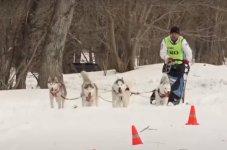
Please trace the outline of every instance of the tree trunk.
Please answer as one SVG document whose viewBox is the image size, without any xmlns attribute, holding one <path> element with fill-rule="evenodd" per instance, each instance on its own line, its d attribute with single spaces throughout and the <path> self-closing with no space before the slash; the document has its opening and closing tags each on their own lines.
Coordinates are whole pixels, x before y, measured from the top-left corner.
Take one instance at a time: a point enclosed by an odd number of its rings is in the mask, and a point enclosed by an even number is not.
<svg viewBox="0 0 227 150">
<path fill-rule="evenodd" d="M 115 68 L 118 72 L 122 72 L 123 71 L 120 65 L 121 62 L 119 61 L 121 61 L 118 56 L 118 51 L 116 46 L 115 31 L 114 25 L 114 21 L 112 17 L 112 16 L 109 15 L 109 21 L 108 23 L 110 24 L 108 26 L 110 47 L 111 56 L 110 54 L 111 58 L 111 62 L 114 69 Z"/>
<path fill-rule="evenodd" d="M 125 16 L 126 20 L 125 21 L 125 32 L 123 32 L 124 41 L 125 45 L 124 54 L 125 52 L 125 58 L 124 56 L 123 61 L 124 63 L 128 63 L 129 59 L 128 61 L 129 50 L 131 49 L 131 35 L 132 31 L 130 30 L 132 30 L 131 23 L 131 4 L 133 4 L 129 1 L 126 1 L 125 10 Z M 126 65 L 128 64 L 124 64 Z"/>
<path fill-rule="evenodd" d="M 130 55 L 129 56 L 129 61 L 128 70 L 131 70 L 129 71 L 134 70 L 135 64 L 136 54 L 137 42 L 136 40 L 133 46 L 132 46 Z"/>
<path fill-rule="evenodd" d="M 50 24 L 47 30 L 46 36 L 45 37 L 45 41 L 43 44 L 43 56 L 41 60 L 42 64 L 41 65 L 39 77 L 39 83 L 41 88 L 47 88 L 47 81 L 49 76 L 54 77 L 58 77 L 59 81 L 63 82 L 62 70 L 63 52 L 67 34 L 70 26 L 73 15 L 74 7 L 75 0 L 66 0 L 68 1 L 62 0 L 57 0 L 55 6 L 52 18 L 51 19 Z"/>
<path fill-rule="evenodd" d="M 30 34 L 31 36 L 32 29 L 34 26 L 34 15 L 38 9 L 38 5 L 40 1 L 41 0 L 32 0 L 30 4 L 28 15 L 29 16 L 25 15 L 23 23 L 21 27 L 19 39 L 20 46 L 19 49 L 20 51 L 17 56 L 16 69 L 17 67 L 18 71 L 16 74 L 16 82 L 19 82 L 15 88 L 18 89 L 26 89 L 26 80 L 27 74 L 29 70 L 23 71 L 26 67 L 27 63 L 26 63 L 31 51 L 31 39 Z"/>
<path fill-rule="evenodd" d="M 96 52 L 95 55 L 95 59 L 96 65 L 97 63 L 102 70 L 109 69 L 113 69 L 109 66 L 111 66 L 111 63 L 108 62 L 108 58 L 109 56 L 107 48 L 103 43 L 100 43 L 99 47 L 98 45 L 95 51 Z"/>
<path fill-rule="evenodd" d="M 139 64 L 139 66 L 146 65 L 147 56 L 148 54 L 148 50 L 145 48 L 141 48 L 140 51 Z"/>
</svg>

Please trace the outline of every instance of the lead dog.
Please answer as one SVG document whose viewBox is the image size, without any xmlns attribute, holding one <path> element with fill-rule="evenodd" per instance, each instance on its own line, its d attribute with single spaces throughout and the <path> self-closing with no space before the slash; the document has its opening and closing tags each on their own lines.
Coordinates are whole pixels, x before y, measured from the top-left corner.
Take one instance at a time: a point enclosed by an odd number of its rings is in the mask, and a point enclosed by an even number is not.
<svg viewBox="0 0 227 150">
<path fill-rule="evenodd" d="M 83 79 L 82 90 L 81 94 L 82 98 L 82 106 L 85 107 L 96 106 L 97 108 L 99 103 L 98 94 L 98 89 L 95 83 L 92 82 L 89 77 L 87 73 L 88 72 L 83 71 L 82 70 L 81 75 Z"/>
<path fill-rule="evenodd" d="M 168 103 L 169 96 L 170 94 L 171 88 L 168 75 L 165 73 L 164 72 L 160 83 L 160 84 L 155 91 L 155 94 L 156 106 L 162 105 L 164 106 L 165 104 L 165 107 Z"/>
<path fill-rule="evenodd" d="M 112 87 L 112 104 L 113 108 L 120 107 L 128 107 L 129 103 L 130 93 L 129 87 L 125 84 L 125 82 L 123 78 L 119 79 L 119 77 L 114 83 Z"/>
<path fill-rule="evenodd" d="M 64 105 L 65 99 L 61 97 L 66 97 L 67 95 L 67 93 L 66 88 L 64 84 L 59 82 L 56 76 L 53 80 L 50 76 L 48 79 L 48 83 L 47 85 L 49 89 L 49 93 L 50 99 L 51 108 L 54 108 L 54 99 L 56 99 L 56 101 L 58 104 L 58 109 L 64 108 Z"/>
</svg>

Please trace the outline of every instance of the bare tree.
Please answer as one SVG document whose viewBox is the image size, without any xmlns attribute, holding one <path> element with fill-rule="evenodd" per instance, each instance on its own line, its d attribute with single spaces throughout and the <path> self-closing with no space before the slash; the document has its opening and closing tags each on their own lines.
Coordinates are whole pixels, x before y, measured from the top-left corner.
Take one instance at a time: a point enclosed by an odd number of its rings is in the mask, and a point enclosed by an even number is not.
<svg viewBox="0 0 227 150">
<path fill-rule="evenodd" d="M 8 1 L 5 0 L 0 2 L 0 7 L 1 11 L 0 16 L 0 40 L 1 38 L 0 49 L 0 89 L 8 89 L 11 87 L 13 82 L 9 82 L 10 79 L 11 81 L 11 77 L 18 73 L 18 68 L 23 69 L 24 66 L 22 64 L 27 60 L 22 56 L 26 55 L 26 50 L 22 51 L 21 47 L 24 43 L 23 42 L 23 37 L 21 32 L 22 27 L 24 24 L 24 19 L 26 18 L 29 4 L 27 0 L 24 0 L 15 2 L 10 0 Z M 13 10 L 15 11 L 10 11 Z"/>
<path fill-rule="evenodd" d="M 23 20 L 20 28 L 19 31 L 18 46 L 16 47 L 18 50 L 16 57 L 15 67 L 17 71 L 16 74 L 16 86 L 12 87 L 15 88 L 22 89 L 26 89 L 26 80 L 27 74 L 30 69 L 34 63 L 33 62 L 32 64 L 34 56 L 30 62 L 32 63 L 28 64 L 28 61 L 30 57 L 31 52 L 33 51 L 31 45 L 31 35 L 33 31 L 35 21 L 35 17 L 34 17 L 38 8 L 38 3 L 39 5 L 40 0 L 30 0 L 32 1 L 28 1 L 27 5 L 28 9 L 24 9 L 24 15 L 22 20 Z"/>
<path fill-rule="evenodd" d="M 210 63 L 216 65 L 221 65 L 225 62 L 227 55 L 227 10 L 226 12 L 227 4 L 225 0 L 193 0 L 189 1 L 183 0 L 145 0 L 141 1 L 131 0 L 114 0 L 116 1 L 102 0 L 93 1 L 87 0 L 77 0 L 77 5 L 74 5 L 74 0 L 62 1 L 64 0 L 53 0 L 49 1 L 39 0 L 23 0 L 19 1 L 7 0 L 1 0 L 0 6 L 0 89 L 7 89 L 26 88 L 25 81 L 28 72 L 34 72 L 39 74 L 39 81 L 42 88 L 46 88 L 46 83 L 48 76 L 58 76 L 62 81 L 62 70 L 67 74 L 68 64 L 75 62 L 80 62 L 80 55 L 89 52 L 87 62 L 93 62 L 92 54 L 95 54 L 95 62 L 104 70 L 111 69 L 115 69 L 119 72 L 123 72 L 134 69 L 136 58 L 139 65 L 158 63 L 162 62 L 159 55 L 161 40 L 169 34 L 169 31 L 172 26 L 179 26 L 181 30 L 181 34 L 186 38 L 193 51 L 194 57 L 196 62 Z"/>
<path fill-rule="evenodd" d="M 45 41 L 43 45 L 43 51 L 42 55 L 41 66 L 39 74 L 39 84 L 41 88 L 46 88 L 47 86 L 47 82 L 48 76 L 50 76 L 54 77 L 54 76 L 58 77 L 61 82 L 63 80 L 62 71 L 62 63 L 64 47 L 66 39 L 66 36 L 68 32 L 71 22 L 73 15 L 75 0 L 70 0 L 66 1 L 62 0 L 57 0 L 55 6 L 52 18 L 50 23 L 45 37 Z"/>
</svg>

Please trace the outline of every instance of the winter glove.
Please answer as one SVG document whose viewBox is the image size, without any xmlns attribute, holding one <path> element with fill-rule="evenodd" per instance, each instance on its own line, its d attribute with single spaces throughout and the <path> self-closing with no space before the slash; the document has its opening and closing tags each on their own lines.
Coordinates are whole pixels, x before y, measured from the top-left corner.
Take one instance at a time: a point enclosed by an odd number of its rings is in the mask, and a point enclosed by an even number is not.
<svg viewBox="0 0 227 150">
<path fill-rule="evenodd" d="M 173 62 L 174 62 L 174 59 L 170 57 L 169 56 L 168 61 Z"/>
<path fill-rule="evenodd" d="M 189 64 L 189 62 L 186 58 L 184 61 L 184 64 Z"/>
</svg>

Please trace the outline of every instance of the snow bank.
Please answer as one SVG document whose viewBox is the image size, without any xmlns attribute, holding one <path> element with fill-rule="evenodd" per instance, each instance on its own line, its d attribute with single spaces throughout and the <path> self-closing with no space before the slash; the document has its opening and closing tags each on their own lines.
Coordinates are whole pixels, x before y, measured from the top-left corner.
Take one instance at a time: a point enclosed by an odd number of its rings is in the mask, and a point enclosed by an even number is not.
<svg viewBox="0 0 227 150">
<path fill-rule="evenodd" d="M 200 64 L 194 64 L 188 78 L 186 101 L 195 105 L 199 126 L 186 126 L 188 119 L 190 108 L 188 105 L 181 105 L 174 107 L 156 107 L 149 104 L 149 99 L 150 93 L 131 97 L 130 107 L 125 109 L 121 108 L 113 109 L 109 103 L 100 99 L 100 108 L 81 108 L 81 99 L 74 101 L 66 101 L 66 108 L 62 110 L 54 109 L 50 109 L 48 90 L 39 89 L 35 89 L 8 91 L 0 91 L 0 150 L 70 150 L 74 149 L 83 150 L 90 150 L 94 149 L 101 150 L 190 150 L 227 150 L 227 98 L 227 77 L 226 79 L 227 70 L 226 66 L 216 66 Z M 132 90 L 138 92 L 144 92 L 153 90 L 159 82 L 161 74 L 162 64 L 139 67 L 137 70 L 121 74 L 111 74 L 107 76 L 97 73 L 89 73 L 92 80 L 96 82 L 99 88 L 100 95 L 106 99 L 111 101 L 111 93 L 104 90 L 110 90 L 113 83 L 118 77 L 122 77 L 128 81 L 133 86 Z M 80 94 L 82 79 L 79 74 L 64 75 L 64 80 L 68 90 L 68 98 L 78 97 Z M 131 146 L 131 125 L 135 125 L 139 132 L 148 126 L 154 130 L 146 130 L 140 134 L 144 145 L 136 146 Z M 30 77 L 27 81 L 29 86 L 36 86 L 35 79 Z M 79 105 L 77 109 L 72 108 L 75 105 Z"/>
</svg>

